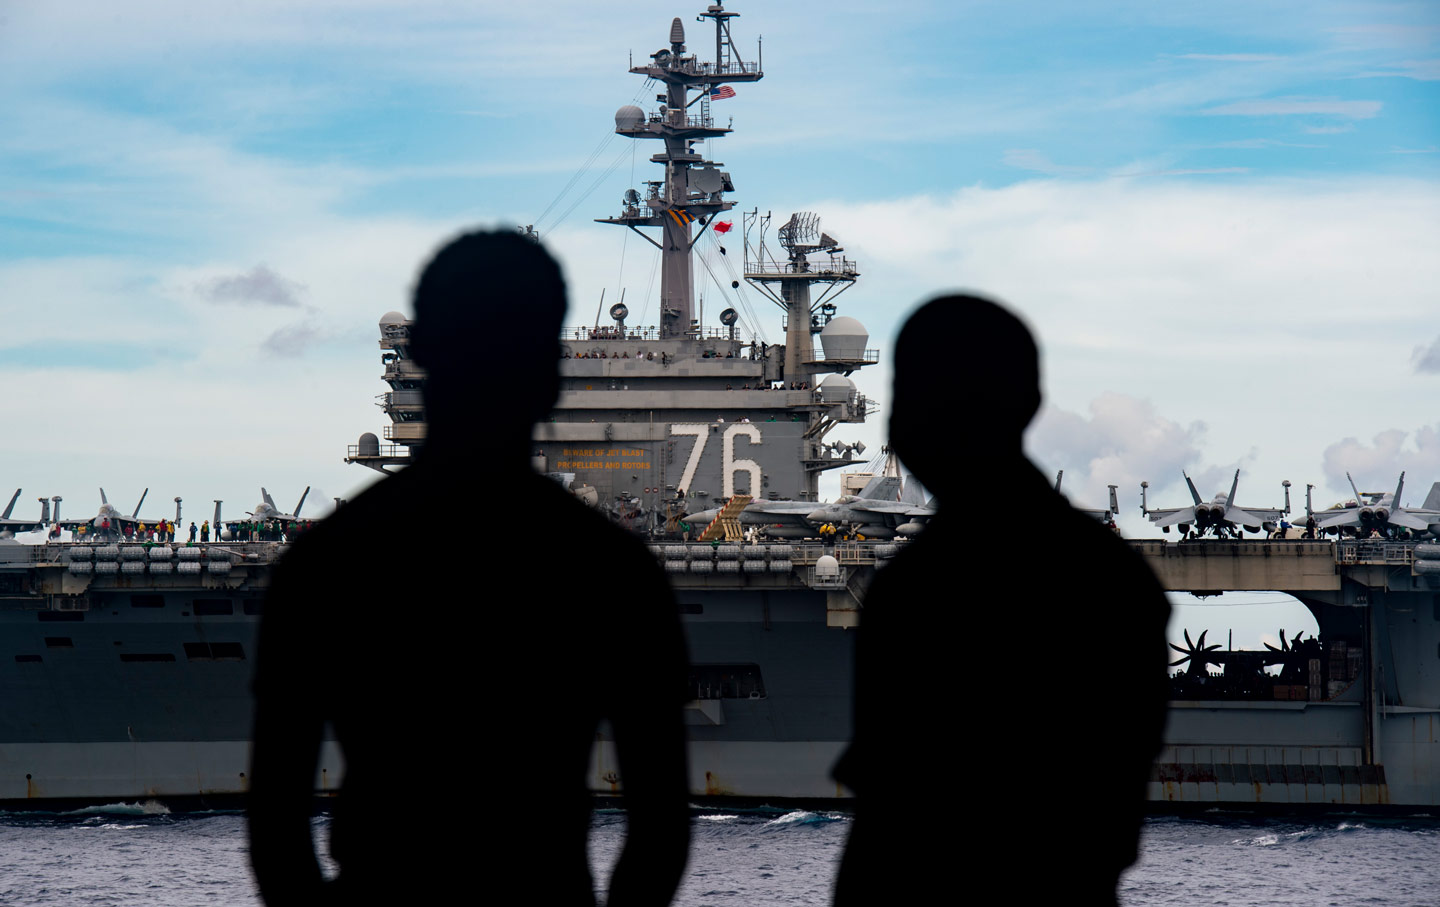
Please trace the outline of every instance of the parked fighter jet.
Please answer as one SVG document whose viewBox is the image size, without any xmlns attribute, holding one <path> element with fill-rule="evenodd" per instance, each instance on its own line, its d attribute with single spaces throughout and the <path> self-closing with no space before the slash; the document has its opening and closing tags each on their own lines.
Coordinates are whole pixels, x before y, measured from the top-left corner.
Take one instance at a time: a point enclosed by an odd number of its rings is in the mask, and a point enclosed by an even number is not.
<svg viewBox="0 0 1440 907">
<path fill-rule="evenodd" d="M 1405 509 L 1401 503 L 1405 472 L 1401 473 L 1394 493 L 1359 492 L 1349 472 L 1346 477 L 1356 495 L 1354 500 L 1323 511 L 1311 512 L 1307 493 L 1307 511 L 1316 521 L 1317 531 L 1339 533 L 1348 532 L 1368 537 L 1373 531 L 1388 536 L 1401 529 L 1429 533 L 1440 537 L 1440 482 L 1434 483 L 1422 507 L 1414 509 Z"/>
<path fill-rule="evenodd" d="M 912 475 L 903 481 L 897 476 L 878 476 L 865 486 L 859 495 L 817 508 L 806 515 L 806 519 L 812 526 L 833 525 L 846 527 L 851 534 L 868 538 L 892 538 L 898 535 L 908 536 L 918 533 L 935 512 L 933 497 L 928 499 L 918 482 Z"/>
<path fill-rule="evenodd" d="M 18 488 L 5 508 L 0 514 L 0 539 L 12 539 L 16 533 L 27 532 L 44 527 L 50 523 L 50 501 L 41 497 L 42 513 L 39 520 L 12 519 L 11 514 L 22 489 Z"/>
<path fill-rule="evenodd" d="M 91 532 L 100 531 L 108 519 L 112 532 L 121 533 L 128 526 L 135 526 L 142 522 L 152 525 L 160 521 L 139 518 L 138 513 L 148 493 L 148 487 L 144 490 L 132 514 L 127 517 L 111 504 L 109 504 L 105 490 L 100 487 L 101 504 L 94 518 L 67 520 L 59 520 L 57 503 L 55 523 L 70 531 L 82 525 L 89 527 L 87 531 Z"/>
<path fill-rule="evenodd" d="M 1117 485 L 1108 485 L 1110 506 L 1108 510 L 1083 507 L 1071 501 L 1071 507 L 1079 512 L 1087 514 L 1102 522 L 1108 522 L 1118 515 Z M 1061 485 L 1063 477 L 1063 470 L 1058 470 L 1054 488 L 1057 493 L 1061 493 Z"/>
<path fill-rule="evenodd" d="M 250 515 L 255 521 L 262 522 L 269 520 L 278 521 L 287 525 L 297 522 L 300 518 L 299 514 L 311 488 L 307 486 L 297 504 L 293 513 L 284 513 L 279 511 L 274 502 L 272 497 L 264 487 L 261 488 L 263 500 Z"/>
<path fill-rule="evenodd" d="M 918 532 L 934 511 L 933 503 L 925 503 L 923 490 L 912 476 L 907 482 L 897 475 L 874 477 L 857 495 L 844 496 L 829 504 L 800 501 L 755 500 L 740 513 L 741 527 L 758 529 L 771 538 L 814 538 L 821 525 L 843 526 L 868 538 L 886 538 Z M 722 508 L 718 507 L 686 516 L 685 523 L 701 529 L 715 519 Z"/>
<path fill-rule="evenodd" d="M 1192 506 L 1167 509 L 1148 509 L 1146 493 L 1150 483 L 1142 481 L 1142 513 L 1165 532 L 1169 532 L 1171 526 L 1178 525 L 1182 536 L 1190 533 L 1193 525 L 1196 538 L 1212 531 L 1217 538 L 1240 536 L 1242 527 L 1249 532 L 1273 531 L 1277 521 L 1290 512 L 1289 497 L 1290 481 L 1282 481 L 1285 492 L 1285 506 L 1283 510 L 1268 508 L 1240 508 L 1232 504 L 1238 485 L 1239 470 L 1237 469 L 1229 494 L 1219 493 L 1209 502 L 1203 501 L 1187 473 L 1182 472 L 1194 502 Z"/>
</svg>

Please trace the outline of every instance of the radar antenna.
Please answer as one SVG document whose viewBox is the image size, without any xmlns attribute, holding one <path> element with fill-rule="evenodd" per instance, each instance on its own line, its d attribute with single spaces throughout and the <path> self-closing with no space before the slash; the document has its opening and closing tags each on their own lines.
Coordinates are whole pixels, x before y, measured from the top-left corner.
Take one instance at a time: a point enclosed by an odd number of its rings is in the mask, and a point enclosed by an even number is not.
<svg viewBox="0 0 1440 907">
<path fill-rule="evenodd" d="M 820 218 L 815 212 L 796 212 L 776 230 L 776 240 L 785 251 L 786 261 L 777 261 L 767 248 L 764 234 L 771 215 L 758 216 L 758 211 L 747 214 L 745 253 L 745 278 L 785 311 L 787 336 L 784 368 L 787 375 L 803 377 L 813 373 L 815 361 L 812 335 L 819 332 L 835 316 L 836 308 L 833 300 L 853 284 L 860 273 L 855 262 L 845 257 L 838 241 L 820 229 Z M 749 238 L 751 227 L 757 224 L 760 233 L 758 246 L 752 247 Z M 814 284 L 826 284 L 818 298 L 812 301 L 809 287 Z M 810 256 L 818 253 L 827 257 L 812 260 Z M 779 284 L 778 293 L 770 284 Z M 857 364 L 869 364 L 863 360 L 857 360 Z"/>
</svg>

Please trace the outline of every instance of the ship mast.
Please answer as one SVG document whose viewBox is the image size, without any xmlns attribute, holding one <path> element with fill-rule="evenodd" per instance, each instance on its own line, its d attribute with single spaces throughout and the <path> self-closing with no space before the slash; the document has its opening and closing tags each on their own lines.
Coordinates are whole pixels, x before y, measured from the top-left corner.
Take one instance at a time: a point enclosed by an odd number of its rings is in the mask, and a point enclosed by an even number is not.
<svg viewBox="0 0 1440 907">
<path fill-rule="evenodd" d="M 627 226 L 661 250 L 661 339 L 695 336 L 696 329 L 691 249 L 716 215 L 735 206 L 722 195 L 734 189 L 729 173 L 719 170 L 721 164 L 703 159 L 693 148 L 697 142 L 730 134 L 731 128 L 716 126 L 710 111 L 710 96 L 728 82 L 755 82 L 764 77 L 759 64 L 743 62 L 731 38 L 729 20 L 740 15 L 723 9 L 723 0 L 718 0 L 696 19 L 715 21 L 716 61 L 700 62 L 686 50 L 684 27 L 678 16 L 671 23 L 669 46 L 650 55 L 650 63 L 631 67 L 630 72 L 647 76 L 666 86 L 664 94 L 657 95 L 658 110 L 647 115 L 641 108 L 631 105 L 620 108 L 615 117 L 617 134 L 633 138 L 659 139 L 664 149 L 650 158 L 664 167 L 664 180 L 648 182 L 649 192 L 643 200 L 633 188 L 626 192 L 621 215 L 596 221 Z M 641 231 L 640 227 L 660 228 L 660 241 Z M 691 115 L 690 109 L 698 103 L 699 115 Z"/>
</svg>

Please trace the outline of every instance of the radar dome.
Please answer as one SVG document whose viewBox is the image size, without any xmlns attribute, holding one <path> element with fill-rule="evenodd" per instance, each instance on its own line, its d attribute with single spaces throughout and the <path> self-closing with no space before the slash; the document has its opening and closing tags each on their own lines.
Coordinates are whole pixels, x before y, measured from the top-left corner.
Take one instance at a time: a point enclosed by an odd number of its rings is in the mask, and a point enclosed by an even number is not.
<svg viewBox="0 0 1440 907">
<path fill-rule="evenodd" d="M 404 314 L 394 311 L 390 311 L 383 315 L 378 323 L 382 327 L 394 325 L 403 325 L 409 320 Z"/>
<path fill-rule="evenodd" d="M 868 332 L 857 319 L 841 315 L 831 320 L 819 334 L 820 341 L 826 360 L 862 360 L 869 337 Z"/>
<path fill-rule="evenodd" d="M 618 109 L 615 115 L 616 131 L 633 129 L 645 122 L 645 113 L 640 107 L 632 105 L 625 105 Z"/>
<path fill-rule="evenodd" d="M 820 382 L 818 389 L 821 401 L 825 403 L 844 403 L 849 401 L 856 391 L 856 384 L 848 378 L 838 375 L 831 375 Z"/>
<path fill-rule="evenodd" d="M 358 454 L 363 457 L 367 456 L 371 457 L 375 457 L 379 455 L 379 439 L 374 433 L 366 432 L 359 437 L 358 442 Z"/>
</svg>

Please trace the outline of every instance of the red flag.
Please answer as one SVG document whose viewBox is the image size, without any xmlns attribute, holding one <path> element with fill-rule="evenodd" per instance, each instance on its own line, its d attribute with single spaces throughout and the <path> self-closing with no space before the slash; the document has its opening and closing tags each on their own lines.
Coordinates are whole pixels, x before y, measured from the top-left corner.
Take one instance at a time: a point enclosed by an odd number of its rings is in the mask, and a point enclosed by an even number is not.
<svg viewBox="0 0 1440 907">
<path fill-rule="evenodd" d="M 715 222 L 712 229 L 717 233 L 725 233 L 731 230 L 733 226 L 733 222 Z"/>
</svg>

